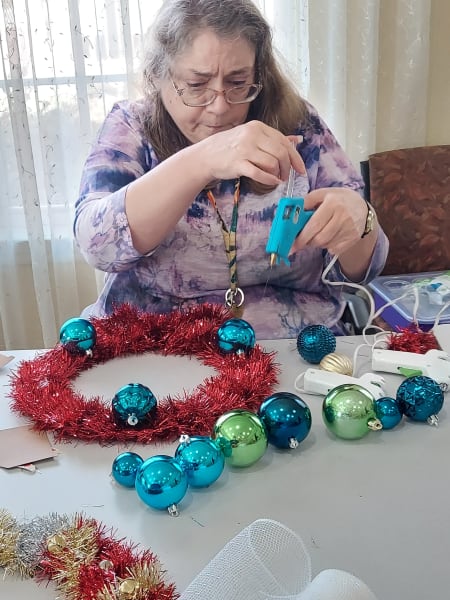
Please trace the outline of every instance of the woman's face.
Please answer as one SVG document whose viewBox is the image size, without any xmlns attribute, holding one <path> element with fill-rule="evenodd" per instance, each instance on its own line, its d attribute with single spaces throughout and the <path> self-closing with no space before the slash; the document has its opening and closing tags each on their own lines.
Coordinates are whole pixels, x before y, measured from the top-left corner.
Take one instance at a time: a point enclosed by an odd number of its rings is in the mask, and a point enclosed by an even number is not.
<svg viewBox="0 0 450 600">
<path fill-rule="evenodd" d="M 187 91 L 204 87 L 220 91 L 239 85 L 255 82 L 255 50 L 245 39 L 238 37 L 234 39 L 220 38 L 210 30 L 206 30 L 195 38 L 191 47 L 185 51 L 174 61 L 171 71 L 172 80 L 177 87 Z M 211 104 L 201 107 L 186 106 L 175 90 L 172 81 L 168 79 L 161 82 L 161 97 L 165 107 L 180 130 L 192 143 L 196 143 L 217 132 L 229 129 L 245 122 L 251 103 L 231 105 L 225 99 L 220 93 Z"/>
</svg>

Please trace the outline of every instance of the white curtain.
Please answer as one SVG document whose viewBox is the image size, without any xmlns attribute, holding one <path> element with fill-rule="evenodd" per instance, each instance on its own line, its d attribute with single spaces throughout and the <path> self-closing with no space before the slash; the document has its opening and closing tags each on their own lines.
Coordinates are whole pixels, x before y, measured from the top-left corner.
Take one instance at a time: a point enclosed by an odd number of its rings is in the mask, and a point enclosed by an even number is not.
<svg viewBox="0 0 450 600">
<path fill-rule="evenodd" d="M 52 347 L 57 341 L 60 326 L 67 318 L 78 315 L 84 306 L 95 299 L 103 278 L 84 263 L 74 246 L 72 234 L 73 205 L 76 200 L 82 165 L 96 131 L 115 100 L 138 94 L 138 78 L 143 36 L 162 0 L 1 0 L 0 23 L 1 59 L 0 90 L 0 348 Z M 373 151 L 424 144 L 427 140 L 429 50 L 431 35 L 431 0 L 257 0 L 274 29 L 274 38 L 280 57 L 303 95 L 311 101 L 319 110 L 356 164 Z"/>
</svg>

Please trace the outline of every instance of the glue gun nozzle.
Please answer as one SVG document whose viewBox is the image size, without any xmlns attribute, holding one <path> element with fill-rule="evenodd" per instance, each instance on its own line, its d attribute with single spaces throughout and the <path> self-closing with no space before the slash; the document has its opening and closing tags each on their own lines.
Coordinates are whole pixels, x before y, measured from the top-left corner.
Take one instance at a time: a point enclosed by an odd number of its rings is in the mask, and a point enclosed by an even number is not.
<svg viewBox="0 0 450 600">
<path fill-rule="evenodd" d="M 277 258 L 277 254 L 275 253 L 271 253 L 270 258 L 270 267 L 273 267 L 276 263 Z"/>
</svg>

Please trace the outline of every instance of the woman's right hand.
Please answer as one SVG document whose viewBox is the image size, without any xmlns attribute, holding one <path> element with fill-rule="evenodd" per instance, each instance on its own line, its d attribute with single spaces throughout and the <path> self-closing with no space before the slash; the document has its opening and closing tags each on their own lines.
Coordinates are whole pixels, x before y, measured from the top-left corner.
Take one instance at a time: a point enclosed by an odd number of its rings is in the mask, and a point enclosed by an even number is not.
<svg viewBox="0 0 450 600">
<path fill-rule="evenodd" d="M 227 130 L 214 134 L 197 143 L 197 148 L 202 154 L 201 164 L 207 168 L 210 180 L 226 180 L 244 176 L 267 185 L 277 185 L 288 179 L 291 166 L 300 174 L 306 174 L 304 162 L 295 148 L 296 136 L 286 136 L 273 128 L 259 121 L 251 121 Z"/>
</svg>

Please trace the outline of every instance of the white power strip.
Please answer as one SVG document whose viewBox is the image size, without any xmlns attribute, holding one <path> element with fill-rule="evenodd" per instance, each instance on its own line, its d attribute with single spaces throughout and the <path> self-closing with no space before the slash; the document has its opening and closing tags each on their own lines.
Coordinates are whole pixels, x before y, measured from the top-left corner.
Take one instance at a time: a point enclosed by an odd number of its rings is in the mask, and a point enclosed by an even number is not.
<svg viewBox="0 0 450 600">
<path fill-rule="evenodd" d="M 441 349 L 449 354 L 450 354 L 450 324 L 439 324 L 433 328 L 433 332 L 438 342 Z"/>
</svg>

